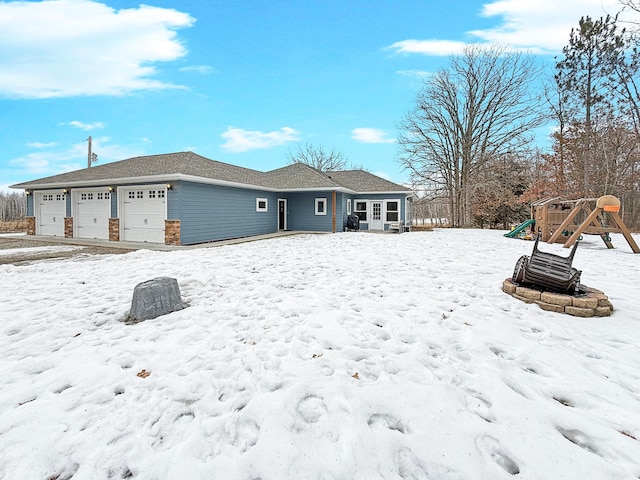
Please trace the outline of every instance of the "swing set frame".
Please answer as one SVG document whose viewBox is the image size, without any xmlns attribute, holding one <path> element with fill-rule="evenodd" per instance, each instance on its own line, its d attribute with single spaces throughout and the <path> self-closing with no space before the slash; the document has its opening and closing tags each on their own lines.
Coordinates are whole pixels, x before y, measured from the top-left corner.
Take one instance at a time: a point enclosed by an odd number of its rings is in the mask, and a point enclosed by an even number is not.
<svg viewBox="0 0 640 480">
<path fill-rule="evenodd" d="M 532 215 L 536 222 L 536 229 L 541 233 L 543 241 L 550 243 L 564 243 L 563 248 L 570 248 L 584 234 L 590 234 L 599 235 L 609 250 L 614 248 L 609 233 L 621 233 L 628 243 L 634 253 L 640 253 L 640 249 L 620 216 L 620 200 L 613 195 L 605 195 L 598 198 L 584 198 L 576 200 L 563 200 L 558 197 L 532 204 Z M 576 223 L 579 212 L 584 212 L 585 218 L 580 224 Z M 550 205 L 561 206 L 559 209 L 555 208 L 551 214 Z M 563 218 L 559 226 L 558 221 Z"/>
</svg>

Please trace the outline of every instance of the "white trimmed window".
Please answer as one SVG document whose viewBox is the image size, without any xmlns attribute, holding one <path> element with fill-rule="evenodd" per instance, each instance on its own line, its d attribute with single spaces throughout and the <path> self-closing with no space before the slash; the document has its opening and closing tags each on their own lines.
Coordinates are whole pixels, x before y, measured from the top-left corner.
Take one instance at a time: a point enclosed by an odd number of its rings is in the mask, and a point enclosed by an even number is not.
<svg viewBox="0 0 640 480">
<path fill-rule="evenodd" d="M 352 201 L 351 199 L 347 199 L 347 215 L 351 215 L 352 211 Z"/>
<path fill-rule="evenodd" d="M 386 222 L 396 222 L 399 220 L 400 210 L 399 212 L 400 205 L 400 201 L 386 201 Z"/>
<path fill-rule="evenodd" d="M 355 214 L 359 217 L 360 221 L 365 222 L 367 221 L 367 202 L 365 201 L 356 201 L 355 204 Z"/>
<path fill-rule="evenodd" d="M 315 215 L 326 215 L 327 213 L 327 199 L 325 198 L 315 198 Z"/>
<path fill-rule="evenodd" d="M 268 199 L 266 198 L 256 198 L 256 211 L 259 212 L 267 212 L 268 210 Z"/>
</svg>

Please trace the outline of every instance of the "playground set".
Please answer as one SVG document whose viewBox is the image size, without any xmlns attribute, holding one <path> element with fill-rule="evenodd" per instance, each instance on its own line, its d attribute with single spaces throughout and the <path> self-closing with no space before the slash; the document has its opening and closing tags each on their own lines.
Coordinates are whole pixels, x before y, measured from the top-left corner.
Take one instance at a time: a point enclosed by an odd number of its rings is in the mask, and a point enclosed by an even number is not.
<svg viewBox="0 0 640 480">
<path fill-rule="evenodd" d="M 620 210 L 620 200 L 611 195 L 605 195 L 598 198 L 586 198 L 571 200 L 555 197 L 539 200 L 531 204 L 531 218 L 516 227 L 504 236 L 514 238 L 531 239 L 538 238 L 549 243 L 564 243 L 563 248 L 569 248 L 585 234 L 599 235 L 609 250 L 614 247 L 611 241 L 610 233 L 622 233 L 634 253 L 640 253 L 640 249 L 619 214 Z"/>
</svg>

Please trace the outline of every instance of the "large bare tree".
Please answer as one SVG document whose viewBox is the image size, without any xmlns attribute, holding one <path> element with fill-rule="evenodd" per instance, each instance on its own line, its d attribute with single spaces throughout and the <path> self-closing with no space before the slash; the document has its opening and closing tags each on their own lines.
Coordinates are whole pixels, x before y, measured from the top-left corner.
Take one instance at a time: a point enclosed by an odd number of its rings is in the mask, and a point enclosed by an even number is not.
<svg viewBox="0 0 640 480">
<path fill-rule="evenodd" d="M 288 154 L 289 164 L 302 163 L 311 166 L 323 172 L 337 171 L 346 169 L 347 159 L 343 153 L 334 147 L 327 151 L 321 146 L 315 146 L 306 142 L 297 144 L 296 151 Z"/>
<path fill-rule="evenodd" d="M 401 132 L 398 139 L 400 163 L 411 173 L 415 181 L 438 186 L 448 196 L 451 215 L 450 224 L 455 227 L 471 224 L 472 184 L 490 164 L 490 160 L 524 150 L 532 140 L 531 131 L 542 124 L 543 118 L 540 112 L 540 102 L 532 88 L 532 82 L 541 74 L 531 55 L 509 51 L 503 46 L 493 45 L 489 47 L 469 46 L 459 55 L 450 57 L 450 66 L 439 71 L 428 79 L 416 96 L 414 109 L 407 113 L 399 126 Z"/>
</svg>

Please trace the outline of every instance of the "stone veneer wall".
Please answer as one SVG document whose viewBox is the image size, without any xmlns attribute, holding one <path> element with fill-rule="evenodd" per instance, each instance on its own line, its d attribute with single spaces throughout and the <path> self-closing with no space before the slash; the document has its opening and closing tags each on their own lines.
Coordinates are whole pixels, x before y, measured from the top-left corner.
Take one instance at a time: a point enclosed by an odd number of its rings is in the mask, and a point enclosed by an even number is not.
<svg viewBox="0 0 640 480">
<path fill-rule="evenodd" d="M 531 288 L 520 286 L 513 282 L 510 277 L 503 282 L 503 291 L 511 296 L 527 303 L 534 303 L 544 310 L 567 314 L 580 317 L 599 317 L 610 316 L 613 310 L 613 306 L 606 295 L 602 292 L 596 289 L 582 286 L 581 289 L 587 292 L 578 296 L 548 292 L 544 292 Z"/>
<path fill-rule="evenodd" d="M 110 218 L 109 221 L 109 241 L 112 241 L 117 242 L 120 240 L 119 231 L 119 218 Z"/>
<path fill-rule="evenodd" d="M 177 246 L 181 245 L 181 237 L 180 220 L 165 220 L 165 245 L 173 245 Z"/>
<path fill-rule="evenodd" d="M 26 219 L 26 234 L 29 235 L 35 235 L 36 233 L 36 225 L 35 221 L 36 221 L 35 217 L 31 216 L 27 216 Z"/>
<path fill-rule="evenodd" d="M 65 217 L 64 222 L 64 232 L 65 238 L 73 238 L 73 217 Z"/>
</svg>

